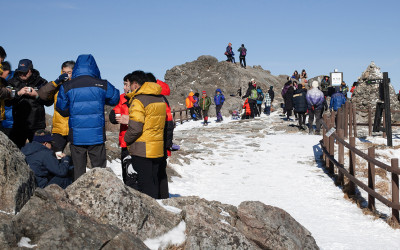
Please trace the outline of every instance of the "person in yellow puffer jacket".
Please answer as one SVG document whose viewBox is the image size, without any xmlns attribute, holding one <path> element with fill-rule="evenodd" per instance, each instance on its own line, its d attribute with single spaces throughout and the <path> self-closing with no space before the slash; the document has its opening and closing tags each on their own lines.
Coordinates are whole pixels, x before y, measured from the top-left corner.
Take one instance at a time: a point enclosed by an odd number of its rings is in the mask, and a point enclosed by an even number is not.
<svg viewBox="0 0 400 250">
<path fill-rule="evenodd" d="M 130 154 L 132 158 L 132 164 L 138 174 L 138 191 L 146 194 L 158 200 L 159 191 L 158 172 L 164 156 L 164 130 L 166 118 L 166 105 L 161 93 L 162 89 L 160 85 L 154 82 L 148 82 L 148 76 L 142 71 L 134 71 L 129 77 L 130 87 L 132 92 L 126 95 L 129 99 L 129 117 L 128 128 L 124 137 L 126 143 Z"/>
<path fill-rule="evenodd" d="M 68 142 L 69 127 L 68 122 L 69 117 L 64 117 L 59 114 L 56 110 L 56 106 L 58 93 L 60 84 L 59 85 L 60 80 L 58 79 L 48 83 L 40 89 L 39 89 L 38 93 L 40 98 L 46 100 L 50 100 L 50 99 L 54 100 L 54 111 L 52 123 L 52 136 L 54 141 L 52 147 L 53 150 L 58 158 L 62 158 L 64 156 L 62 152 L 63 152 Z M 72 61 L 67 61 L 62 64 L 61 69 L 61 75 L 60 77 L 66 74 L 68 75 L 68 80 L 70 80 L 72 75 L 73 67 L 74 69 L 75 62 L 71 60 Z"/>
<path fill-rule="evenodd" d="M 194 110 L 194 103 L 196 102 L 194 98 L 193 99 L 194 93 L 191 91 L 185 101 L 186 103 L 186 108 L 190 110 L 190 114 L 192 119 L 195 120 L 197 120 Z"/>
</svg>

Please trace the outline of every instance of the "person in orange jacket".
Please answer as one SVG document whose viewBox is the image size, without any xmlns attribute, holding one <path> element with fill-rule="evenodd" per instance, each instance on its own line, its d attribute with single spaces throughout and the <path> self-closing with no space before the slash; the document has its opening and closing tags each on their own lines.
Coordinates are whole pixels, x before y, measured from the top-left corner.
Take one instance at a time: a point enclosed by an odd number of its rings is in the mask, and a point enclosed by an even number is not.
<svg viewBox="0 0 400 250">
<path fill-rule="evenodd" d="M 192 119 L 195 120 L 197 120 L 196 113 L 195 115 L 194 108 L 194 103 L 197 101 L 193 98 L 194 94 L 192 91 L 191 91 L 185 101 L 186 103 L 186 108 L 190 110 L 190 114 Z"/>
<path fill-rule="evenodd" d="M 247 97 L 242 108 L 245 109 L 245 113 L 243 114 L 242 119 L 249 119 L 251 114 L 251 110 L 250 105 L 248 101 L 248 99 Z"/>
</svg>

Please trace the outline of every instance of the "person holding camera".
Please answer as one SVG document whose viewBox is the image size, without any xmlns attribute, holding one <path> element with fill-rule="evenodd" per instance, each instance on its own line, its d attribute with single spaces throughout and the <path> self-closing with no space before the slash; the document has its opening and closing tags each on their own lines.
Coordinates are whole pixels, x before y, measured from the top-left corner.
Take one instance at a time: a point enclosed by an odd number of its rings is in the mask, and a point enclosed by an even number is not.
<svg viewBox="0 0 400 250">
<path fill-rule="evenodd" d="M 31 143 L 35 132 L 35 131 L 46 128 L 45 112 L 44 105 L 49 106 L 53 105 L 51 101 L 45 101 L 39 98 L 38 91 L 43 85 L 47 84 L 47 81 L 41 77 L 39 71 L 33 68 L 32 60 L 26 59 L 21 59 L 19 63 L 13 78 L 9 80 L 9 84 L 15 91 L 15 97 L 6 104 L 7 105 L 12 104 L 14 123 L 10 133 L 10 138 L 20 149 L 25 145 L 27 138 Z"/>
</svg>

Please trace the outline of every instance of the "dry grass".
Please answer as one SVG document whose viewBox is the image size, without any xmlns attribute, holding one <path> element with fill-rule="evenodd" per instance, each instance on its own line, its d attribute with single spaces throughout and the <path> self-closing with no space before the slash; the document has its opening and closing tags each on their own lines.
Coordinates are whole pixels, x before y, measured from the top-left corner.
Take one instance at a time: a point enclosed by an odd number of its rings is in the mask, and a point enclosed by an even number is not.
<svg viewBox="0 0 400 250">
<path fill-rule="evenodd" d="M 385 197 L 389 198 L 390 194 L 391 195 L 389 183 L 385 181 L 379 181 L 377 184 L 376 182 L 375 189 L 379 191 L 379 193 Z"/>
</svg>

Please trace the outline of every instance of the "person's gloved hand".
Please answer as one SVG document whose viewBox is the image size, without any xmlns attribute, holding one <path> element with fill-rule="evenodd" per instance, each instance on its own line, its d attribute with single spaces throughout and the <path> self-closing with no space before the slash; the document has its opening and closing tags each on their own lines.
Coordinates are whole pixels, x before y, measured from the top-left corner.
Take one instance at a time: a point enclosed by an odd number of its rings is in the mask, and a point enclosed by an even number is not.
<svg viewBox="0 0 400 250">
<path fill-rule="evenodd" d="M 70 163 L 72 159 L 71 157 L 67 155 L 68 156 L 63 157 L 61 160 L 62 162 L 66 162 Z"/>
<path fill-rule="evenodd" d="M 62 84 L 63 83 L 69 79 L 69 77 L 67 73 L 63 73 L 65 74 L 61 74 L 54 82 L 58 85 Z"/>
</svg>

